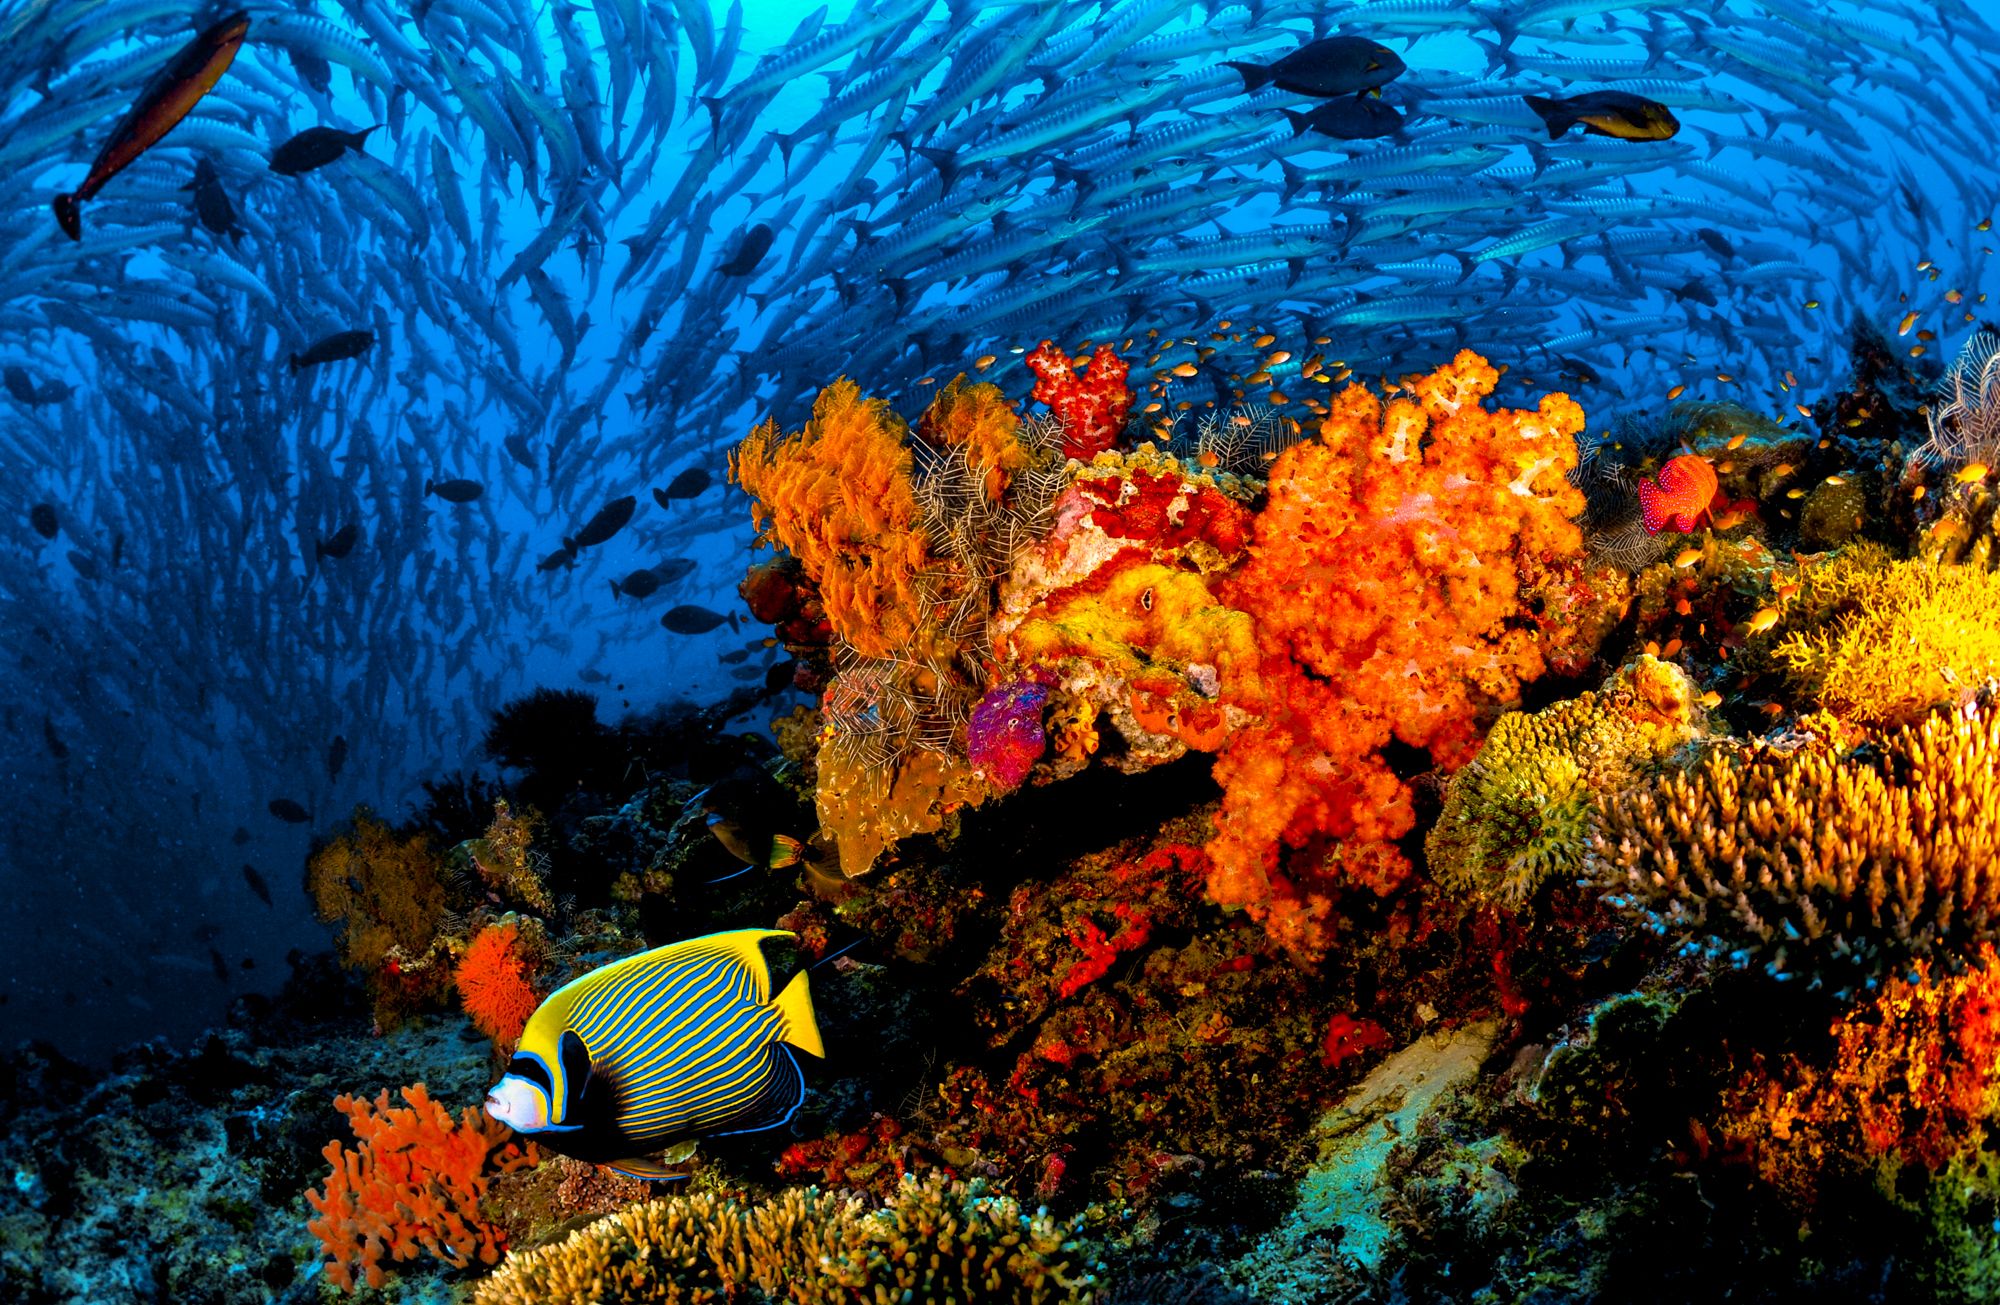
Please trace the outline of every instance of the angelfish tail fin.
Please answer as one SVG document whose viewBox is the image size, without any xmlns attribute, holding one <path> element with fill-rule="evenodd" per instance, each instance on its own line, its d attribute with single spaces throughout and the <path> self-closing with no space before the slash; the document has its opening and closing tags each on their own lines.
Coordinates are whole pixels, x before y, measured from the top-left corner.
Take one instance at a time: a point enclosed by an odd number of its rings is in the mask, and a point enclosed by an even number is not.
<svg viewBox="0 0 2000 1305">
<path fill-rule="evenodd" d="M 806 972 L 802 971 L 795 975 L 774 1000 L 773 1005 L 780 1018 L 779 1040 L 822 1059 L 825 1053 L 812 1004 Z"/>
</svg>

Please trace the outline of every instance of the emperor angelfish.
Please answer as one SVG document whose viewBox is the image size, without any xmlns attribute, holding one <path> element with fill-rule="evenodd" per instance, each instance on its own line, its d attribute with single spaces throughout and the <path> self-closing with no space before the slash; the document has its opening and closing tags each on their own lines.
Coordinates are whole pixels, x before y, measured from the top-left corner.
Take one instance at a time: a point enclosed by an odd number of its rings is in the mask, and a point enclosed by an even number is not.
<svg viewBox="0 0 2000 1305">
<path fill-rule="evenodd" d="M 663 1181 L 682 1177 L 649 1156 L 697 1138 L 772 1128 L 788 1122 L 805 1096 L 803 1077 L 792 1048 L 825 1056 L 803 970 L 772 1000 L 762 941 L 795 936 L 787 931 L 748 929 L 708 935 L 653 949 L 582 975 L 551 994 L 530 1019 L 507 1072 L 486 1098 L 486 1113 L 550 1149 L 637 1178 Z"/>
</svg>

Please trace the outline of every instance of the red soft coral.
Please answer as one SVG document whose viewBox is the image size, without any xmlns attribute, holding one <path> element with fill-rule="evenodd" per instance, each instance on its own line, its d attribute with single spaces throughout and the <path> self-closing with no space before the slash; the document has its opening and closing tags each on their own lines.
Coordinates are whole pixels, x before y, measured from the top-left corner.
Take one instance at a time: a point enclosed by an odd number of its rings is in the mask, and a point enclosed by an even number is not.
<svg viewBox="0 0 2000 1305">
<path fill-rule="evenodd" d="M 537 1162 L 532 1145 L 524 1152 L 504 1126 L 469 1107 L 456 1124 L 420 1082 L 401 1091 L 408 1108 L 392 1107 L 386 1089 L 373 1101 L 342 1094 L 333 1104 L 347 1116 L 359 1145 L 351 1150 L 332 1140 L 322 1151 L 333 1167 L 323 1192 L 308 1190 L 305 1198 L 320 1215 L 307 1224 L 329 1258 L 324 1276 L 338 1287 L 354 1290 L 357 1271 L 371 1288 L 383 1285 L 382 1260 L 410 1261 L 425 1251 L 455 1268 L 498 1263 L 505 1237 L 478 1213 L 490 1172 L 508 1172 Z"/>
<path fill-rule="evenodd" d="M 1033 399 L 1049 406 L 1063 426 L 1062 446 L 1065 456 L 1086 461 L 1115 444 L 1123 430 L 1134 395 L 1125 383 L 1130 367 L 1109 344 L 1098 346 L 1081 378 L 1076 374 L 1073 359 L 1064 351 L 1045 339 L 1024 361 L 1037 378 L 1032 394 Z"/>
</svg>

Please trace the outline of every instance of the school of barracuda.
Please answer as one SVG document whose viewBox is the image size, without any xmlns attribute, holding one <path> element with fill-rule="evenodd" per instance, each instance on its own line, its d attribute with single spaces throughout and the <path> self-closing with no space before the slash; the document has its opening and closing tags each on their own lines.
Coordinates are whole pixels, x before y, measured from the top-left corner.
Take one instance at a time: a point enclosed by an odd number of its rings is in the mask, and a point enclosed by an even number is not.
<svg viewBox="0 0 2000 1305">
<path fill-rule="evenodd" d="M 859 0 L 844 19 L 819 8 L 768 50 L 705 0 L 252 4 L 241 56 L 177 128 L 90 201 L 74 244 L 49 215 L 142 86 L 200 26 L 185 0 L 5 0 L 0 7 L 0 339 L 0 601 L 11 637 L 0 683 L 12 803 L 1 852 L 16 878 L 62 868 L 47 831 L 79 823 L 195 884 L 232 826 L 338 817 L 359 797 L 393 805 L 418 769 L 467 754 L 489 707 L 541 679 L 602 683 L 606 657 L 649 666 L 648 699 L 710 682 L 715 649 L 657 613 L 730 606 L 740 564 L 689 566 L 741 542 L 747 514 L 720 486 L 723 454 L 763 414 L 794 420 L 818 384 L 848 373 L 872 393 L 906 397 L 971 367 L 1024 394 L 1020 348 L 1055 341 L 1202 338 L 1226 318 L 1305 344 L 1364 377 L 1429 365 L 1467 344 L 1513 366 L 1510 381 L 1578 390 L 1595 420 L 1679 385 L 1781 412 L 1784 369 L 1833 385 L 1851 319 L 1884 323 L 1981 279 L 1996 185 L 1987 141 L 1948 124 L 1984 122 L 2000 95 L 2000 33 L 1976 1 L 1282 0 L 1191 9 L 1181 0 Z M 1408 70 L 1378 91 L 1393 135 L 1347 141 L 1304 127 L 1310 98 L 1250 82 L 1230 61 L 1267 62 L 1328 33 L 1361 34 L 1395 48 Z M 1622 89 L 1670 107 L 1688 126 L 1668 141 L 1549 136 L 1523 95 Z M 1164 401 L 1226 398 L 1227 349 L 1205 367 L 1153 373 Z M 273 169 L 275 147 L 312 126 L 359 134 L 311 170 Z M 561 542 L 625 495 L 640 504 L 616 551 Z M 93 915 L 115 934 L 144 929 L 156 910 L 110 898 Z"/>
</svg>

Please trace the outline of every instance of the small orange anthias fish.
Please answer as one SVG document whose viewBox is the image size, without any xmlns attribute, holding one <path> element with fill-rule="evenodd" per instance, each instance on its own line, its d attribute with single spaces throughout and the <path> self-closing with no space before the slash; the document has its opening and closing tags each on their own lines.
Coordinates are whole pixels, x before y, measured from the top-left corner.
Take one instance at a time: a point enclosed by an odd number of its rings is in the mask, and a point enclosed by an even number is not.
<svg viewBox="0 0 2000 1305">
<path fill-rule="evenodd" d="M 1680 454 L 1666 461 L 1655 478 L 1640 478 L 1638 492 L 1644 527 L 1650 535 L 1670 527 L 1681 534 L 1691 532 L 1699 519 L 1708 514 L 1718 490 L 1717 474 L 1707 460 L 1697 454 Z"/>
</svg>

